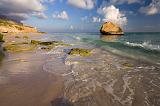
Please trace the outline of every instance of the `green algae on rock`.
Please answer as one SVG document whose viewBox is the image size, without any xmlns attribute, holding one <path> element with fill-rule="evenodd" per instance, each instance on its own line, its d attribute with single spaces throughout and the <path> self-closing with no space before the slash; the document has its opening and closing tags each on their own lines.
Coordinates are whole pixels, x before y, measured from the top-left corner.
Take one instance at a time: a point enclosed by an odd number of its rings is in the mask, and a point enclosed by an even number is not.
<svg viewBox="0 0 160 106">
<path fill-rule="evenodd" d="M 52 49 L 56 46 L 70 46 L 70 44 L 67 44 L 61 41 L 43 41 L 35 40 L 31 40 L 31 44 L 35 45 L 39 45 L 43 47 L 40 48 L 43 50 L 47 50 L 48 51 Z"/>
<path fill-rule="evenodd" d="M 48 45 L 50 46 L 42 46 L 41 49 L 44 50 L 49 51 L 54 48 L 52 47 L 54 46 Z"/>
<path fill-rule="evenodd" d="M 122 65 L 127 68 L 129 68 L 133 67 L 133 64 L 127 63 L 123 63 Z"/>
<path fill-rule="evenodd" d="M 72 48 L 68 54 L 71 55 L 75 55 L 86 56 L 90 56 L 91 55 L 91 51 L 86 49 L 76 48 Z"/>
<path fill-rule="evenodd" d="M 15 36 L 15 38 L 20 38 L 20 36 Z"/>
<path fill-rule="evenodd" d="M 3 37 L 4 35 L 0 33 L 0 42 L 4 42 Z"/>
<path fill-rule="evenodd" d="M 4 53 L 3 55 L 2 51 L 0 51 L 0 62 L 4 57 Z"/>
<path fill-rule="evenodd" d="M 31 40 L 31 42 L 26 42 L 28 41 L 24 42 L 14 43 L 9 43 L 4 45 L 3 48 L 4 51 L 13 52 L 21 52 L 34 50 L 40 47 L 42 50 L 46 50 L 48 51 L 55 47 L 56 46 L 60 46 L 58 45 L 63 46 L 71 46 L 68 44 L 66 44 L 60 41 L 45 41 L 45 42 L 37 40 Z"/>
<path fill-rule="evenodd" d="M 40 43 L 42 41 L 32 40 L 31 39 L 31 44 L 35 44 L 36 45 Z"/>
<path fill-rule="evenodd" d="M 1 61 L 4 57 L 4 53 L 1 46 L 2 43 L 0 43 L 0 63 Z"/>
<path fill-rule="evenodd" d="M 56 46 L 62 45 L 63 46 L 70 46 L 70 45 L 65 43 L 61 41 L 43 41 L 45 42 L 36 40 L 31 40 L 31 44 L 40 45 L 47 46 L 51 45 Z"/>
<path fill-rule="evenodd" d="M 29 39 L 29 36 L 23 36 L 23 39 Z"/>
<path fill-rule="evenodd" d="M 19 43 L 15 44 L 17 43 L 13 44 L 9 44 L 3 47 L 3 50 L 6 51 L 13 52 L 17 52 L 30 51 L 35 49 L 37 47 L 33 45 L 30 45 L 26 42 L 21 42 L 23 43 Z"/>
</svg>

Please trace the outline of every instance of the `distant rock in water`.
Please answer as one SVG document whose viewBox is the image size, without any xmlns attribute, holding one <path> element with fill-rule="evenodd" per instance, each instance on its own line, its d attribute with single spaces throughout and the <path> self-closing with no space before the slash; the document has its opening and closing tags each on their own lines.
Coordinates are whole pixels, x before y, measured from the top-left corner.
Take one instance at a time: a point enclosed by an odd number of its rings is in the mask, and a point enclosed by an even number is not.
<svg viewBox="0 0 160 106">
<path fill-rule="evenodd" d="M 118 25 L 111 22 L 107 22 L 103 24 L 100 30 L 100 33 L 103 35 L 123 35 L 124 33 L 120 27 Z"/>
</svg>

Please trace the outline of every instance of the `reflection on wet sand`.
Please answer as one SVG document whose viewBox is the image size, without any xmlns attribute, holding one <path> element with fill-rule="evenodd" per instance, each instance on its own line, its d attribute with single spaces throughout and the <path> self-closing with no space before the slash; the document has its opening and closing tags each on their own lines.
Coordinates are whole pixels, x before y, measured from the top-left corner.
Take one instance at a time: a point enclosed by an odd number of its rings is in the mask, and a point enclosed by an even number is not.
<svg viewBox="0 0 160 106">
<path fill-rule="evenodd" d="M 28 53 L 21 53 L 17 55 L 12 54 L 5 58 L 2 62 L 2 66 L 0 70 L 0 106 L 50 106 L 52 100 L 56 99 L 60 94 L 61 96 L 62 84 L 62 79 L 60 79 L 52 74 L 46 73 L 48 72 L 43 71 L 43 63 L 44 65 L 46 59 L 48 58 L 43 55 L 44 54 Z M 23 61 L 15 60 L 17 59 L 23 59 L 27 61 Z"/>
<path fill-rule="evenodd" d="M 105 41 L 109 41 L 113 42 L 117 41 L 120 36 L 121 38 L 121 35 L 100 35 L 100 39 Z"/>
</svg>

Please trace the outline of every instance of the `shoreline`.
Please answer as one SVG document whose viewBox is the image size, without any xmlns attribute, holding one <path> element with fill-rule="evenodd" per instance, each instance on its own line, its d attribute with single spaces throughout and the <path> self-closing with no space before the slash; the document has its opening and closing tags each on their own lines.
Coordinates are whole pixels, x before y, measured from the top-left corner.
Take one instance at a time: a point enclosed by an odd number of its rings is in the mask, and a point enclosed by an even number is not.
<svg viewBox="0 0 160 106">
<path fill-rule="evenodd" d="M 61 105 L 68 106 L 88 106 L 88 104 L 91 106 L 105 106 L 106 104 L 110 106 L 112 105 L 119 106 L 137 106 L 139 105 L 144 106 L 147 104 L 151 105 L 156 103 L 149 102 L 144 99 L 150 97 L 150 101 L 158 101 L 157 97 L 159 93 L 158 76 L 160 75 L 159 71 L 160 67 L 150 64 L 116 55 L 107 51 L 87 45 L 78 44 L 72 45 L 67 46 L 61 45 L 56 46 L 50 50 L 43 49 L 39 48 L 43 45 L 38 46 L 36 49 L 26 51 L 18 52 L 11 52 L 7 53 L 6 57 L 2 60 L 2 64 L 0 67 L 0 95 L 0 105 L 8 106 L 13 104 L 17 106 L 36 106 L 34 105 L 43 106 L 56 106 Z M 24 33 L 23 36 L 19 35 L 20 37 L 16 37 L 17 35 L 7 38 L 6 43 L 10 44 L 11 41 L 15 46 L 15 42 L 23 42 L 27 40 L 29 42 L 34 39 L 34 43 L 45 43 L 38 40 L 44 37 L 32 35 L 27 39 L 23 39 Z M 92 49 L 91 50 L 91 55 L 87 55 L 85 56 L 81 55 L 76 55 L 78 50 L 78 54 L 82 51 L 85 52 L 90 52 L 88 51 L 84 51 L 83 48 Z M 67 52 L 67 50 L 73 50 L 73 52 Z M 71 49 L 73 48 L 82 48 L 82 49 Z M 63 38 L 64 41 L 63 35 L 60 39 Z M 28 42 L 27 45 L 31 45 Z M 48 39 L 51 40 L 55 39 Z"/>
</svg>

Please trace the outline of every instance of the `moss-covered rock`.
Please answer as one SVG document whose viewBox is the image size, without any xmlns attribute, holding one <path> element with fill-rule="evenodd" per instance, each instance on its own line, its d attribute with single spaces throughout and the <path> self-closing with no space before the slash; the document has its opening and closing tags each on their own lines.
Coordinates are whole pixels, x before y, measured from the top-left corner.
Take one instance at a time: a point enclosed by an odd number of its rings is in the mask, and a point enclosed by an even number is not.
<svg viewBox="0 0 160 106">
<path fill-rule="evenodd" d="M 52 46 L 42 46 L 41 49 L 44 50 L 49 51 L 54 47 Z"/>
<path fill-rule="evenodd" d="M 29 39 L 29 36 L 23 36 L 23 39 Z"/>
<path fill-rule="evenodd" d="M 31 40 L 31 44 L 41 45 L 46 46 L 51 46 L 49 45 L 56 46 L 60 46 L 58 45 L 66 46 L 70 46 L 70 45 L 65 43 L 61 41 L 43 41 L 45 42 L 36 40 Z"/>
<path fill-rule="evenodd" d="M 41 41 L 33 40 L 31 40 L 31 44 L 35 44 L 36 45 L 40 44 Z"/>
<path fill-rule="evenodd" d="M 0 42 L 4 42 L 3 37 L 4 35 L 0 33 Z"/>
<path fill-rule="evenodd" d="M 70 46 L 70 45 L 65 43 L 61 41 L 41 41 L 35 40 L 31 40 L 31 44 L 38 46 L 40 46 L 42 50 L 50 50 L 54 48 L 56 46 Z"/>
<path fill-rule="evenodd" d="M 44 42 L 41 42 L 38 44 L 42 45 L 46 45 L 44 46 L 51 45 L 55 45 L 53 44 L 58 42 L 50 41 L 46 42 L 48 41 Z"/>
<path fill-rule="evenodd" d="M 21 52 L 34 50 L 36 47 L 37 46 L 31 45 L 27 44 L 29 43 L 23 42 L 22 43 L 12 44 L 8 44 L 3 47 L 4 52 L 5 51 L 12 52 Z"/>
<path fill-rule="evenodd" d="M 134 65 L 130 63 L 123 63 L 122 65 L 127 68 L 132 68 Z"/>
<path fill-rule="evenodd" d="M 20 36 L 15 36 L 15 38 L 20 38 Z"/>
<path fill-rule="evenodd" d="M 90 56 L 91 55 L 91 51 L 86 49 L 76 48 L 72 48 L 68 54 L 71 55 L 75 55 L 86 56 Z"/>
</svg>

